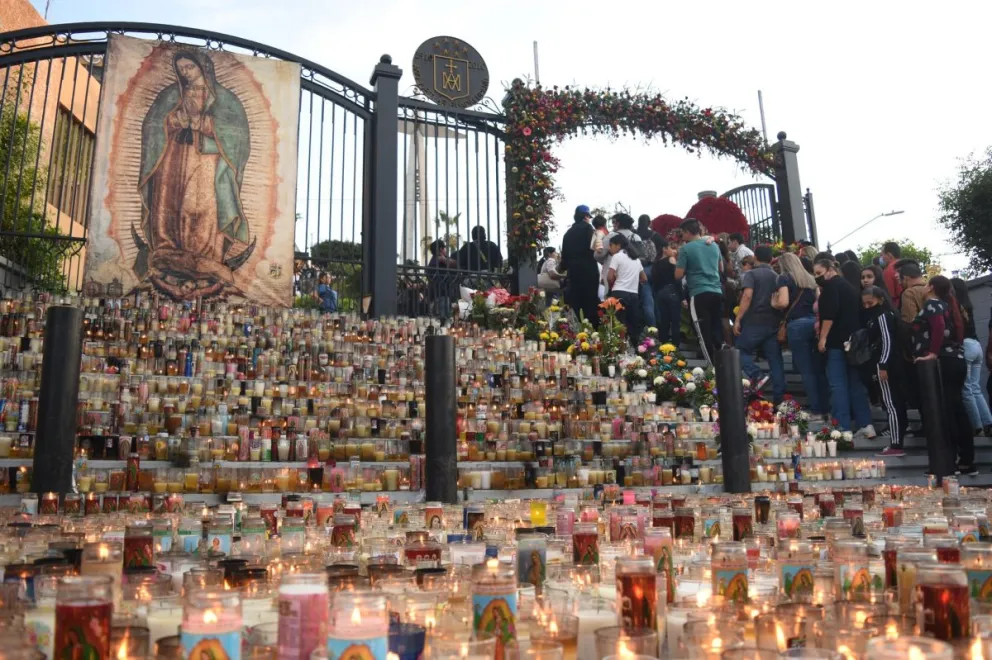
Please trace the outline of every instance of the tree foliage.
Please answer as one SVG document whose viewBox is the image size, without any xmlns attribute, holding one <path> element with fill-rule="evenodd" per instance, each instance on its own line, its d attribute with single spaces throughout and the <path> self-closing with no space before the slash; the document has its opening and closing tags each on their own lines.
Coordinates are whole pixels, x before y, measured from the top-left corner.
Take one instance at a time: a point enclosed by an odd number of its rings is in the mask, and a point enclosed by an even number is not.
<svg viewBox="0 0 992 660">
<path fill-rule="evenodd" d="M 66 292 L 63 265 L 66 250 L 70 245 L 67 241 L 59 240 L 60 232 L 48 223 L 44 212 L 46 196 L 45 169 L 37 166 L 39 152 L 42 148 L 39 126 L 17 110 L 17 96 L 25 91 L 13 86 L 5 91 L 0 106 L 0 162 L 8 174 L 3 176 L 1 203 L 0 230 L 45 236 L 28 237 L 8 234 L 0 236 L 0 255 L 22 269 L 26 277 L 37 288 L 59 293 Z"/>
<path fill-rule="evenodd" d="M 334 280 L 333 285 L 339 296 L 339 308 L 343 311 L 352 311 L 357 309 L 362 295 L 362 244 L 334 239 L 322 241 L 313 245 L 310 250 L 310 262 L 322 271 L 331 275 Z"/>
<path fill-rule="evenodd" d="M 988 148 L 981 159 L 971 155 L 961 161 L 956 181 L 945 182 L 938 191 L 939 222 L 948 230 L 950 242 L 969 257 L 968 270 L 975 274 L 985 273 L 992 270 L 992 148 Z"/>
<path fill-rule="evenodd" d="M 916 245 L 911 239 L 900 239 L 892 238 L 884 240 L 876 241 L 864 246 L 859 246 L 856 251 L 859 255 L 859 259 L 862 264 L 871 264 L 873 260 L 881 254 L 883 245 L 888 242 L 895 242 L 901 247 L 901 258 L 916 260 L 926 272 L 933 266 L 937 266 L 933 252 L 927 247 Z"/>
</svg>

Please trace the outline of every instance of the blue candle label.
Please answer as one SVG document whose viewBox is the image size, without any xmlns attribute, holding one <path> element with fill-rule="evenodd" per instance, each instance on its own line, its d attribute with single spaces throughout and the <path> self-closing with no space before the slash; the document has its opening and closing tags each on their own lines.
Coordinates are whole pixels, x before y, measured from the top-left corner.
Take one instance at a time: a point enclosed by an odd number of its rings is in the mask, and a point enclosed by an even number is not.
<svg viewBox="0 0 992 660">
<path fill-rule="evenodd" d="M 705 538 L 712 538 L 719 537 L 721 533 L 720 522 L 718 518 L 703 519 L 703 533 Z"/>
<path fill-rule="evenodd" d="M 795 595 L 808 595 L 813 593 L 814 587 L 814 582 L 813 573 L 815 566 L 811 564 L 786 564 L 782 563 L 780 574 L 780 583 L 783 594 L 788 597 L 792 597 Z"/>
<path fill-rule="evenodd" d="M 483 633 L 487 636 L 495 636 L 497 640 L 496 659 L 503 660 L 505 646 L 516 637 L 517 594 L 515 590 L 504 594 L 473 594 L 473 623 L 476 633 Z"/>
<path fill-rule="evenodd" d="M 723 596 L 726 600 L 736 602 L 748 602 L 748 579 L 746 570 L 733 569 L 713 570 L 713 576 L 714 592 L 718 595 Z"/>
<path fill-rule="evenodd" d="M 180 538 L 182 542 L 182 547 L 184 552 L 195 553 L 198 549 L 201 538 L 201 534 L 190 532 L 180 532 Z"/>
<path fill-rule="evenodd" d="M 966 570 L 970 596 L 977 601 L 987 603 L 992 602 L 992 570 Z"/>
<path fill-rule="evenodd" d="M 232 534 L 209 532 L 207 537 L 208 547 L 208 551 L 221 552 L 225 554 L 230 554 L 232 541 Z"/>
<path fill-rule="evenodd" d="M 241 629 L 233 631 L 218 633 L 193 633 L 182 631 L 181 636 L 181 642 L 183 649 L 183 657 L 189 660 L 202 660 L 206 658 L 234 660 L 241 660 Z"/>
<path fill-rule="evenodd" d="M 388 636 L 374 638 L 362 640 L 338 639 L 329 636 L 327 643 L 328 660 L 386 660 L 388 652 Z"/>
<path fill-rule="evenodd" d="M 154 532 L 155 553 L 164 552 L 170 552 L 173 546 L 173 539 L 170 533 L 163 531 Z"/>
</svg>

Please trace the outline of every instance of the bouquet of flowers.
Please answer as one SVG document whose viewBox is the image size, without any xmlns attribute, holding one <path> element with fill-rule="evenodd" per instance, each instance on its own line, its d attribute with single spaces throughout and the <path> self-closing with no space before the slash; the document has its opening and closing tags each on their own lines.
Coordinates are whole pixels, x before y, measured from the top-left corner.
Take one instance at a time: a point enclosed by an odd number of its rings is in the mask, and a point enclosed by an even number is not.
<svg viewBox="0 0 992 660">
<path fill-rule="evenodd" d="M 575 336 L 573 343 L 566 348 L 567 352 L 572 355 L 584 355 L 591 357 L 601 355 L 602 351 L 599 334 L 592 330 L 592 326 L 587 322 L 583 322 L 582 328 Z"/>
<path fill-rule="evenodd" d="M 838 427 L 838 419 L 831 419 L 829 425 L 822 426 L 820 430 L 816 432 L 816 439 L 825 442 L 833 440 L 837 443 L 837 450 L 850 450 L 854 448 L 853 439 L 853 433 L 849 431 L 841 431 Z"/>
<path fill-rule="evenodd" d="M 771 402 L 761 399 L 756 399 L 749 402 L 747 408 L 747 418 L 749 422 L 764 423 L 775 422 L 775 407 Z"/>
<path fill-rule="evenodd" d="M 802 410 L 798 402 L 790 394 L 785 394 L 783 400 L 777 407 L 778 412 L 781 418 L 786 424 L 798 426 L 800 433 L 804 434 L 808 431 L 809 414 Z"/>
<path fill-rule="evenodd" d="M 618 299 L 611 297 L 599 304 L 600 325 L 598 330 L 602 348 L 601 353 L 604 360 L 604 369 L 607 363 L 616 363 L 620 355 L 626 352 L 628 343 L 626 327 L 620 321 L 617 315 L 619 311 L 623 310 L 623 305 Z"/>
<path fill-rule="evenodd" d="M 638 356 L 621 359 L 620 363 L 623 377 L 631 388 L 638 386 L 646 386 L 649 382 L 652 370 L 643 357 Z"/>
</svg>

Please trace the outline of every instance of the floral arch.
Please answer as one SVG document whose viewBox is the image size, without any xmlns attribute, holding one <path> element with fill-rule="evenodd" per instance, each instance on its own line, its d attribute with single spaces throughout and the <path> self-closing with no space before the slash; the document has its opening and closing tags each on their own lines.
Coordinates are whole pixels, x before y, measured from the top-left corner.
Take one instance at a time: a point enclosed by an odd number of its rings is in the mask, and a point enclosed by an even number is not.
<svg viewBox="0 0 992 660">
<path fill-rule="evenodd" d="M 554 144 L 579 134 L 605 135 L 615 138 L 626 135 L 640 135 L 647 139 L 660 137 L 663 143 L 677 144 L 691 153 L 708 153 L 737 160 L 743 169 L 759 175 L 770 175 L 774 168 L 774 156 L 757 129 L 746 126 L 739 116 L 720 109 L 699 107 L 687 99 L 671 102 L 659 94 L 634 93 L 625 91 L 531 86 L 515 78 L 503 102 L 507 122 L 506 155 L 511 219 L 508 240 L 510 255 L 532 261 L 536 249 L 548 243 L 552 223 L 551 201 L 561 195 L 553 180 L 561 162 L 551 153 Z"/>
</svg>

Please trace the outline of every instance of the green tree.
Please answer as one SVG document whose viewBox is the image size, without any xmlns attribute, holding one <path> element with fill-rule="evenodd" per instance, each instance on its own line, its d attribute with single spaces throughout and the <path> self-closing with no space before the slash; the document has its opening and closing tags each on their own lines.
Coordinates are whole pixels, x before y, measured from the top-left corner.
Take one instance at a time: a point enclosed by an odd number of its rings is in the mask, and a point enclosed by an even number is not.
<svg viewBox="0 0 992 660">
<path fill-rule="evenodd" d="M 992 148 L 988 148 L 982 158 L 976 158 L 973 154 L 961 160 L 956 181 L 946 181 L 938 190 L 939 223 L 948 230 L 951 243 L 969 257 L 968 271 L 976 275 L 992 270 Z"/>
<path fill-rule="evenodd" d="M 72 242 L 58 239 L 61 235 L 56 227 L 49 225 L 44 212 L 46 196 L 45 169 L 36 166 L 42 145 L 39 126 L 15 109 L 18 97 L 26 91 L 13 86 L 5 90 L 0 108 L 0 163 L 10 163 L 8 175 L 3 175 L 2 212 L 0 230 L 36 235 L 29 237 L 7 234 L 0 236 L 0 255 L 20 268 L 35 287 L 57 293 L 66 292 L 63 266 L 66 250 L 72 247 Z M 28 75 L 23 85 L 29 84 Z"/>
<path fill-rule="evenodd" d="M 339 297 L 339 310 L 344 311 L 356 311 L 362 296 L 362 244 L 334 239 L 322 241 L 312 246 L 310 250 L 310 261 L 320 270 L 329 274 L 334 278 L 334 285 Z"/>
<path fill-rule="evenodd" d="M 939 266 L 935 261 L 935 256 L 929 248 L 916 245 L 911 239 L 898 239 L 892 238 L 873 242 L 865 246 L 860 246 L 856 251 L 859 255 L 859 259 L 862 264 L 871 264 L 873 259 L 880 255 L 884 244 L 888 242 L 895 242 L 901 247 L 901 258 L 916 260 L 926 272 L 934 266 Z"/>
</svg>

